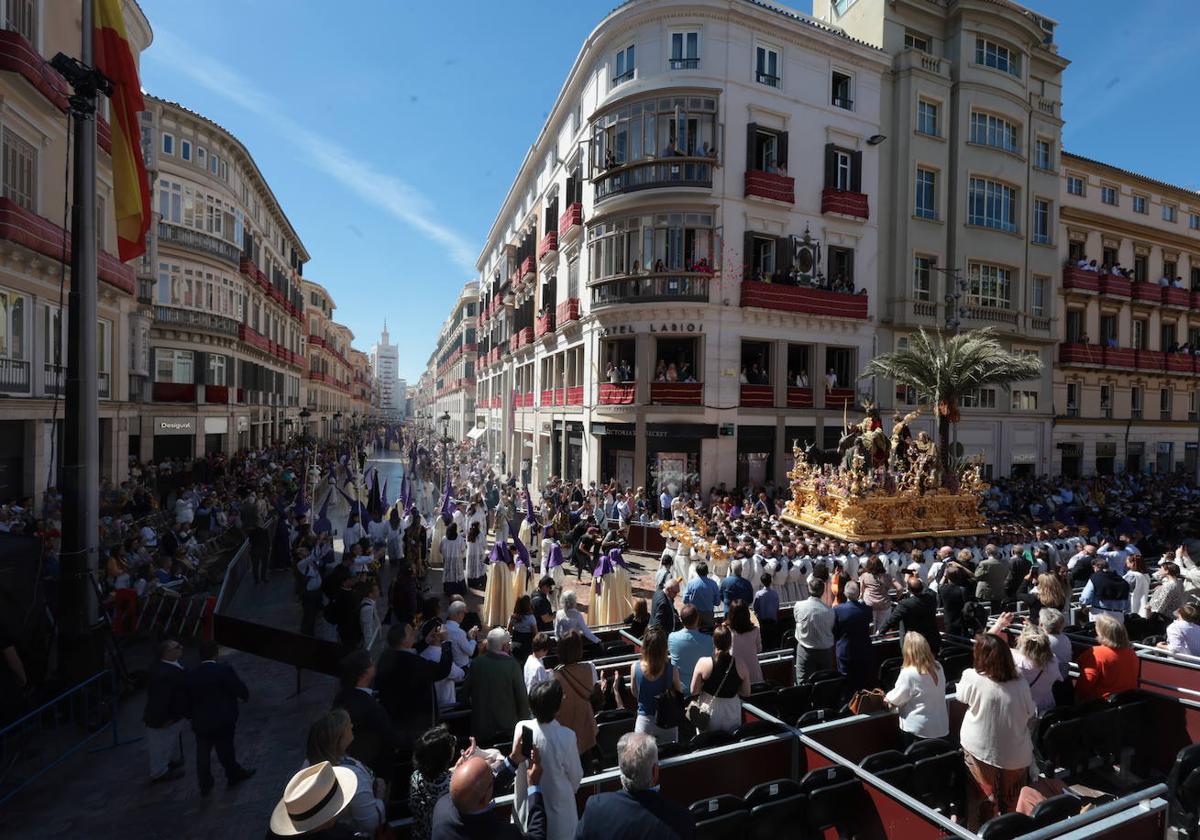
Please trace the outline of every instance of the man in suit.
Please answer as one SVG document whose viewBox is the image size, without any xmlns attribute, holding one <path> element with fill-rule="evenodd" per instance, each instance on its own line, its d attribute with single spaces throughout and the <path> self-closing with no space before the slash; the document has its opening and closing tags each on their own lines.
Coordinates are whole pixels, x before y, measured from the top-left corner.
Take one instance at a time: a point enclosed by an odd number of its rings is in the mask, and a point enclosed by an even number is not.
<svg viewBox="0 0 1200 840">
<path fill-rule="evenodd" d="M 653 736 L 643 733 L 627 733 L 620 738 L 617 748 L 622 791 L 594 794 L 588 798 L 575 835 L 575 840 L 607 840 L 620 837 L 624 840 L 688 840 L 695 836 L 694 821 L 685 808 L 662 797 L 658 791 L 659 777 L 658 750 Z"/>
<path fill-rule="evenodd" d="M 918 573 L 910 571 L 907 576 L 908 594 L 898 602 L 888 618 L 877 632 L 881 635 L 898 626 L 900 630 L 900 640 L 902 646 L 904 637 L 909 632 L 918 632 L 926 638 L 934 655 L 939 653 L 941 640 L 936 618 L 938 602 L 935 594 L 927 591 Z"/>
<path fill-rule="evenodd" d="M 420 630 L 409 624 L 394 624 L 388 631 L 388 649 L 381 654 L 376 667 L 375 684 L 380 702 L 395 726 L 402 747 L 411 747 L 419 736 L 432 725 L 433 711 L 434 685 L 449 676 L 453 660 L 451 642 L 443 638 L 445 630 L 435 630 L 426 637 L 427 644 L 441 647 L 441 658 L 435 662 L 424 658 L 414 649 Z"/>
<path fill-rule="evenodd" d="M 675 606 L 675 599 L 679 592 L 679 579 L 671 578 L 666 581 L 662 589 L 655 592 L 652 599 L 650 626 L 659 626 L 668 634 L 678 630 L 681 625 L 680 618 Z"/>
<path fill-rule="evenodd" d="M 400 739 L 387 712 L 376 698 L 373 688 L 377 670 L 366 650 L 356 650 L 344 657 L 340 662 L 342 687 L 333 701 L 333 707 L 342 708 L 349 714 L 354 728 L 354 737 L 346 753 L 369 767 L 377 777 L 390 781 L 395 769 L 395 752 L 400 743 Z"/>
<path fill-rule="evenodd" d="M 871 608 L 860 600 L 860 586 L 855 580 L 845 584 L 844 591 L 847 601 L 835 607 L 833 632 L 838 670 L 846 677 L 846 690 L 848 695 L 867 686 L 871 676 L 871 655 L 870 626 L 873 614 Z"/>
<path fill-rule="evenodd" d="M 754 594 L 750 583 L 742 576 L 743 560 L 738 559 L 731 562 L 728 575 L 720 582 L 720 593 L 722 602 L 727 613 L 730 611 L 733 601 L 742 601 L 748 606 L 752 603 Z"/>
<path fill-rule="evenodd" d="M 203 640 L 199 647 L 201 662 L 198 667 L 186 675 L 185 684 L 187 705 L 197 746 L 197 774 L 201 795 L 208 796 L 215 782 L 211 771 L 211 753 L 215 749 L 226 776 L 228 786 L 232 787 L 254 775 L 255 769 L 242 767 L 236 760 L 234 745 L 234 733 L 239 712 L 239 701 L 248 701 L 249 695 L 248 689 L 230 665 L 217 661 L 219 647 L 215 641 Z"/>
<path fill-rule="evenodd" d="M 464 683 L 464 689 L 471 702 L 471 734 L 484 743 L 493 743 L 495 737 L 507 737 L 518 721 L 530 717 L 528 699 L 521 666 L 511 654 L 511 636 L 505 629 L 497 627 L 488 632 L 486 653 L 476 657 Z"/>
<path fill-rule="evenodd" d="M 187 710 L 187 701 L 184 686 L 186 671 L 179 661 L 183 650 L 182 645 L 174 639 L 167 639 L 159 645 L 160 659 L 148 670 L 146 688 L 147 697 L 142 720 L 146 728 L 146 742 L 149 759 L 151 781 L 156 782 L 173 780 L 183 777 L 182 733 Z"/>
<path fill-rule="evenodd" d="M 524 758 L 518 746 L 495 774 L 483 758 L 465 753 L 452 772 L 449 791 L 436 802 L 431 823 L 433 840 L 547 840 L 548 822 L 540 783 L 543 771 L 538 749 L 533 747 L 527 771 L 526 807 L 528 831 L 523 833 L 505 817 L 499 816 L 494 806 L 494 790 L 496 785 L 514 778 Z"/>
</svg>

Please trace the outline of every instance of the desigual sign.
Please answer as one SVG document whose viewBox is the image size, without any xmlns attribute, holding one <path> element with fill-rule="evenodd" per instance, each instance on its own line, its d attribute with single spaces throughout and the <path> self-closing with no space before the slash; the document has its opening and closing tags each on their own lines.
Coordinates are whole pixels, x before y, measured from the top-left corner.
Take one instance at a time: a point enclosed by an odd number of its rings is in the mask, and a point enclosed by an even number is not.
<svg viewBox="0 0 1200 840">
<path fill-rule="evenodd" d="M 664 323 L 658 324 L 652 323 L 644 327 L 628 325 L 617 325 L 604 328 L 601 333 L 602 337 L 609 337 L 615 335 L 635 335 L 642 332 L 647 332 L 656 334 L 663 333 L 675 333 L 694 334 L 703 332 L 703 323 Z"/>
<path fill-rule="evenodd" d="M 194 418 L 156 418 L 155 425 L 155 434 L 161 435 L 184 434 L 195 434 L 195 423 Z"/>
</svg>

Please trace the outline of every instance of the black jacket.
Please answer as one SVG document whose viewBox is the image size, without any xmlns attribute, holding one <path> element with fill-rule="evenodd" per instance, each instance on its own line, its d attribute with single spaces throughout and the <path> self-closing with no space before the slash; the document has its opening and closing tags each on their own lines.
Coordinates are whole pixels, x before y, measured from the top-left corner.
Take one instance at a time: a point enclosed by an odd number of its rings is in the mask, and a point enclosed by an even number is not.
<svg viewBox="0 0 1200 840">
<path fill-rule="evenodd" d="M 441 645 L 441 661 L 432 662 L 411 651 L 395 650 L 384 651 L 377 664 L 376 685 L 379 695 L 379 701 L 388 716 L 406 731 L 416 731 L 418 723 L 428 724 L 432 717 L 434 684 L 448 676 L 453 662 L 451 644 L 448 640 Z"/>
<path fill-rule="evenodd" d="M 937 597 L 933 593 L 926 591 L 918 595 L 910 594 L 898 602 L 878 632 L 883 633 L 899 626 L 902 641 L 907 632 L 918 632 L 926 638 L 935 657 L 939 651 L 941 640 L 937 625 Z"/>
<path fill-rule="evenodd" d="M 448 793 L 443 795 L 435 805 L 431 823 L 433 840 L 516 840 L 545 840 L 548 831 L 546 814 L 542 794 L 538 792 L 528 797 L 529 831 L 524 833 L 505 818 L 498 815 L 494 807 L 480 814 L 462 816 L 455 807 Z M 514 774 L 507 760 L 496 776 L 495 784 L 511 779 Z"/>
<path fill-rule="evenodd" d="M 686 809 L 653 791 L 641 791 L 633 793 L 617 792 L 595 794 L 587 798 L 574 840 L 609 840 L 614 837 L 623 840 L 689 840 L 695 836 L 694 821 Z"/>
<path fill-rule="evenodd" d="M 181 667 L 159 660 L 148 671 L 146 689 L 147 696 L 143 716 L 143 723 L 150 728 L 161 728 L 171 724 L 187 716 L 188 708 L 186 692 L 184 685 L 188 673 Z"/>
<path fill-rule="evenodd" d="M 673 603 L 674 599 L 662 590 L 658 590 L 653 594 L 649 626 L 660 626 L 667 633 L 680 629 L 682 625 L 677 611 Z"/>
<path fill-rule="evenodd" d="M 188 714 L 192 721 L 192 730 L 202 736 L 225 734 L 233 730 L 239 715 L 238 700 L 246 701 L 250 698 L 248 689 L 231 666 L 222 662 L 206 661 L 186 675 L 184 684 Z"/>
<path fill-rule="evenodd" d="M 372 769 L 377 776 L 390 779 L 395 769 L 395 754 L 399 741 L 391 720 L 381 704 L 370 694 L 355 687 L 342 689 L 334 699 L 333 706 L 343 708 L 350 716 L 354 729 L 354 737 L 347 753 Z"/>
</svg>

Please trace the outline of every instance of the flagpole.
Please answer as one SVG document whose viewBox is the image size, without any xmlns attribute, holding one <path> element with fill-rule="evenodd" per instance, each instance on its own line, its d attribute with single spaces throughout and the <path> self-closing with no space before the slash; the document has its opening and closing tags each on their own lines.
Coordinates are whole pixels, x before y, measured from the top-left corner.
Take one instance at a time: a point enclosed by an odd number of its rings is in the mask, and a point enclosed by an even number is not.
<svg viewBox="0 0 1200 840">
<path fill-rule="evenodd" d="M 99 435 L 96 342 L 97 320 L 96 192 L 96 88 L 94 82 L 77 84 L 70 100 L 74 124 L 73 202 L 71 240 L 71 270 L 68 315 L 67 374 L 65 388 L 64 456 L 62 470 L 63 510 L 63 538 L 60 562 L 62 587 L 61 618 L 65 634 L 79 638 L 86 635 L 97 619 L 97 607 L 88 575 L 99 569 L 98 540 Z M 93 63 L 93 1 L 81 0 L 82 31 L 80 61 L 89 70 Z M 87 644 L 75 646 L 77 672 L 102 665 Z"/>
</svg>

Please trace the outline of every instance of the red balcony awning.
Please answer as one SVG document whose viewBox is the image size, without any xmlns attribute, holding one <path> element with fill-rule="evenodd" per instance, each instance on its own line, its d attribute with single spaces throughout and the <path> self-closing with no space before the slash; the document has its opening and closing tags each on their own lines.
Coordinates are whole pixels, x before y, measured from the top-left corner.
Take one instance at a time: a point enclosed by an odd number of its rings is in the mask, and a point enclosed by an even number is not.
<svg viewBox="0 0 1200 840">
<path fill-rule="evenodd" d="M 599 401 L 600 405 L 633 405 L 636 400 L 636 385 L 632 383 L 626 384 L 600 383 Z"/>
<path fill-rule="evenodd" d="M 868 297 L 864 294 L 851 294 L 808 287 L 794 286 L 750 280 L 744 280 L 741 285 L 741 307 L 755 307 L 830 317 L 864 319 L 868 318 Z"/>
<path fill-rule="evenodd" d="M 741 384 L 740 389 L 740 407 L 764 407 L 769 408 L 774 406 L 774 386 L 765 385 Z"/>
<path fill-rule="evenodd" d="M 844 190 L 827 188 L 822 191 L 821 213 L 834 213 L 864 220 L 869 219 L 869 202 L 866 194 Z"/>
<path fill-rule="evenodd" d="M 650 385 L 652 403 L 663 405 L 702 405 L 703 383 L 685 383 L 655 382 Z"/>
</svg>

